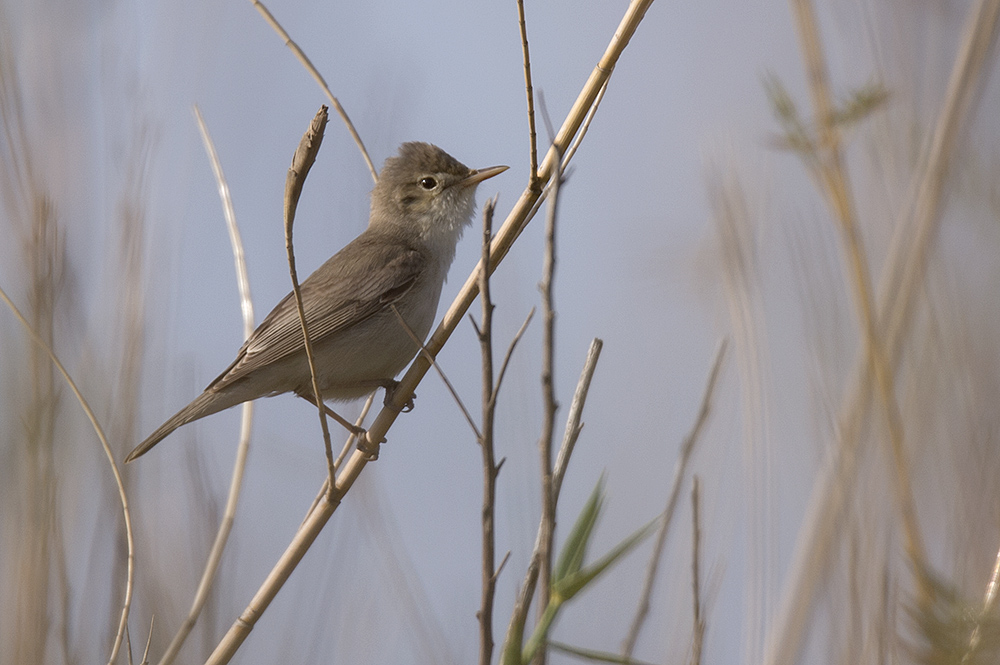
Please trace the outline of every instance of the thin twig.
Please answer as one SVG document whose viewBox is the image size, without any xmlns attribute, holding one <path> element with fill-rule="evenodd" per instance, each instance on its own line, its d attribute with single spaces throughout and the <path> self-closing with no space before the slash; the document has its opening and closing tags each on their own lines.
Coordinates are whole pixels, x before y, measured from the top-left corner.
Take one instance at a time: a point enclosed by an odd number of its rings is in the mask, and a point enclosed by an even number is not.
<svg viewBox="0 0 1000 665">
<path fill-rule="evenodd" d="M 553 492 L 554 502 L 558 502 L 564 477 L 568 467 L 569 461 L 583 427 L 581 422 L 583 410 L 585 406 L 591 383 L 603 346 L 603 341 L 598 338 L 593 338 L 570 406 L 562 443 L 553 468 Z"/>
<path fill-rule="evenodd" d="M 495 558 L 495 501 L 498 470 L 495 459 L 494 440 L 495 395 L 492 338 L 492 318 L 494 306 L 491 299 L 489 273 L 483 270 L 480 283 L 480 297 L 482 308 L 481 324 L 477 329 L 481 350 L 482 385 L 481 392 L 482 414 L 482 432 L 478 439 L 481 451 L 483 480 L 481 518 L 481 604 L 478 613 L 480 642 L 479 665 L 490 665 L 494 648 L 493 631 L 493 615 L 496 581 Z M 483 206 L 482 263 L 487 266 L 490 261 L 490 245 L 492 237 L 492 222 L 496 199 L 491 197 Z"/>
<path fill-rule="evenodd" d="M 292 287 L 303 335 L 304 348 L 311 375 L 314 403 L 318 409 L 328 466 L 328 479 L 331 489 L 334 485 L 335 469 L 330 434 L 327 421 L 327 412 L 318 382 L 311 340 L 309 333 L 295 262 L 292 235 L 295 213 L 299 197 L 306 178 L 320 148 L 328 120 L 327 107 L 323 105 L 312 121 L 309 128 L 304 134 L 296 151 L 286 179 L 285 204 L 285 241 Z"/>
<path fill-rule="evenodd" d="M 537 157 L 537 142 L 534 113 L 533 87 L 532 83 L 530 59 L 523 0 L 517 0 L 517 4 L 519 27 L 522 45 L 524 74 L 527 103 L 527 112 L 529 128 L 529 188 L 536 188 L 540 190 Z"/>
<path fill-rule="evenodd" d="M 558 407 L 555 397 L 554 375 L 555 331 L 554 282 L 556 260 L 556 224 L 562 173 L 556 173 L 549 185 L 551 190 L 548 196 L 545 232 L 545 244 L 542 281 L 539 287 L 542 295 L 543 328 L 541 377 L 543 406 L 543 421 L 538 445 L 540 457 L 542 508 L 542 530 L 537 612 L 539 619 L 549 604 L 554 538 L 556 522 L 556 503 L 553 488 L 553 468 L 552 445 L 555 417 Z M 540 649 L 533 661 L 538 665 L 544 665 L 546 661 L 545 649 Z M 561 163 L 561 155 L 555 160 Z"/>
<path fill-rule="evenodd" d="M 698 476 L 696 474 L 692 480 L 692 492 L 691 490 L 693 531 L 692 538 L 692 581 L 693 603 L 693 620 L 692 665 L 700 665 L 705 628 L 705 623 L 702 615 L 700 577 L 700 545 L 701 537 L 699 515 L 699 505 L 700 501 L 699 492 L 700 485 Z"/>
<path fill-rule="evenodd" d="M 290 48 L 312 77 L 316 80 L 347 128 L 352 138 L 358 147 L 374 181 L 378 181 L 378 174 L 361 138 L 338 99 L 335 97 L 322 76 L 299 46 L 292 40 L 288 34 L 264 5 L 258 0 L 250 1 L 267 22 L 283 40 L 286 46 Z"/>
<path fill-rule="evenodd" d="M 492 403 L 495 404 L 497 400 L 501 386 L 514 351 L 518 343 L 523 336 L 532 318 L 536 307 L 532 307 L 523 323 L 509 344 L 497 376 L 495 387 L 492 398 Z"/>
<path fill-rule="evenodd" d="M 168 665 L 173 662 L 196 622 L 206 602 L 219 567 L 224 549 L 233 526 L 248 455 L 253 413 L 253 402 L 243 403 L 239 441 L 224 512 L 191 606 L 187 615 L 159 661 L 161 665 Z M 248 338 L 254 329 L 254 313 L 243 246 L 228 185 L 215 147 L 199 108 L 195 105 L 194 113 L 219 191 L 234 260 L 243 322 L 244 338 Z"/>
<path fill-rule="evenodd" d="M 2 288 L 0 288 L 0 297 L 22 325 L 34 343 L 44 351 L 70 388 L 87 417 L 100 441 L 116 483 L 123 514 L 127 548 L 127 573 L 125 593 L 118 627 L 108 660 L 109 665 L 115 662 L 124 639 L 134 588 L 135 552 L 131 516 L 123 480 L 112 449 L 96 416 L 74 381 L 51 348 L 31 326 Z"/>
<path fill-rule="evenodd" d="M 692 453 L 711 412 L 711 405 L 718 378 L 727 347 L 729 342 L 724 338 L 718 344 L 697 415 L 694 424 L 682 443 L 681 450 L 675 465 L 671 490 L 663 513 L 663 517 L 649 562 L 641 596 L 629 633 L 623 644 L 622 654 L 626 658 L 630 658 L 649 612 L 650 601 L 670 526 L 675 510 L 684 476 Z"/>
<path fill-rule="evenodd" d="M 310 516 L 320 503 L 323 498 L 329 491 L 329 477 L 327 477 L 313 501 L 310 507 L 302 521 L 299 528 L 303 526 Z M 339 469 L 341 464 L 346 456 L 352 449 L 358 436 L 352 431 L 345 441 L 340 453 L 334 463 L 335 469 Z M 370 393 L 363 406 L 359 415 L 355 421 L 355 426 L 361 428 L 364 421 L 373 405 L 377 390 Z M 328 411 L 328 416 L 332 413 Z"/>
</svg>

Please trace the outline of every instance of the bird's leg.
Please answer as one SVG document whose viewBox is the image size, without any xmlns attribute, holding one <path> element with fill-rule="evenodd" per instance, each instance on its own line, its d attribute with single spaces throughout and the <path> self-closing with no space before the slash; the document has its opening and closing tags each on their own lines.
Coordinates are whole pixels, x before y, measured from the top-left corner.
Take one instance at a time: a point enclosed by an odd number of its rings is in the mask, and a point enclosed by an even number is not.
<svg viewBox="0 0 1000 665">
<path fill-rule="evenodd" d="M 357 437 L 357 449 L 366 455 L 368 461 L 374 461 L 378 459 L 379 455 L 379 445 L 388 441 L 384 436 L 380 442 L 369 442 L 368 430 L 354 424 L 348 421 L 338 414 L 325 404 L 322 405 L 327 415 L 331 417 Z M 315 406 L 315 398 L 312 394 L 307 393 L 298 395 Z"/>
<path fill-rule="evenodd" d="M 350 422 L 338 414 L 325 404 L 322 405 L 327 415 L 332 418 L 350 432 L 361 440 L 367 434 L 367 430 Z M 314 395 L 307 393 L 301 393 L 298 395 L 316 407 L 316 401 Z"/>
<path fill-rule="evenodd" d="M 379 385 L 385 390 L 385 394 L 383 404 L 384 406 L 395 410 L 393 403 L 396 391 L 399 386 L 399 382 L 391 379 L 381 381 Z M 414 398 L 416 397 L 415 392 L 403 405 L 399 411 L 404 413 L 412 411 L 414 407 Z"/>
</svg>

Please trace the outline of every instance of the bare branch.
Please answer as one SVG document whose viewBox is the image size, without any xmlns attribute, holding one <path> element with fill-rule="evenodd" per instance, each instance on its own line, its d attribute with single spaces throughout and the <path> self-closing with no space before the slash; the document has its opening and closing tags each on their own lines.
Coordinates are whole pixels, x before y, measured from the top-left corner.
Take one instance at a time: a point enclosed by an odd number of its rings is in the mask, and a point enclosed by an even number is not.
<svg viewBox="0 0 1000 665">
<path fill-rule="evenodd" d="M 477 615 L 479 620 L 480 648 L 479 665 L 490 665 L 494 648 L 493 631 L 493 615 L 496 579 L 495 570 L 495 503 L 497 470 L 494 451 L 494 433 L 495 399 L 492 336 L 492 318 L 494 306 L 491 300 L 489 273 L 482 270 L 480 282 L 480 297 L 482 309 L 482 321 L 478 329 L 481 350 L 482 384 L 481 392 L 482 412 L 482 432 L 478 439 L 481 449 L 483 482 L 481 517 L 481 605 Z M 492 223 L 496 199 L 491 197 L 483 206 L 483 227 L 481 247 L 483 265 L 490 264 L 490 245 L 492 238 Z"/>
<path fill-rule="evenodd" d="M 530 166 L 529 177 L 529 188 L 533 187 L 540 189 L 537 165 L 537 142 L 534 113 L 533 89 L 531 73 L 530 59 L 523 0 L 517 0 L 518 16 L 523 55 L 523 64 L 527 103 L 527 112 L 529 128 L 529 162 Z"/>
<path fill-rule="evenodd" d="M 571 404 L 564 433 L 563 441 L 558 452 L 553 472 L 553 486 L 554 498 L 557 503 L 569 461 L 582 428 L 581 419 L 593 375 L 603 347 L 603 341 L 598 338 L 593 338 Z"/>
<path fill-rule="evenodd" d="M 493 392 L 492 401 L 495 404 L 507 369 L 513 353 L 516 346 L 526 331 L 526 329 L 532 318 L 535 311 L 533 306 L 523 323 L 509 344 L 498 374 Z"/>
<path fill-rule="evenodd" d="M 693 639 L 691 665 L 700 665 L 705 628 L 705 623 L 702 614 L 700 578 L 700 547 L 701 537 L 699 515 L 699 506 L 700 502 L 699 491 L 700 485 L 698 476 L 696 474 L 693 478 L 691 495 L 692 505 L 692 522 L 693 526 L 692 543 L 692 581 L 693 603 Z"/>
<path fill-rule="evenodd" d="M 538 445 L 540 457 L 542 507 L 541 528 L 541 541 L 537 612 L 540 618 L 549 604 L 554 538 L 556 522 L 556 500 L 553 488 L 553 472 L 552 444 L 556 412 L 558 407 L 555 397 L 554 377 L 555 333 L 554 280 L 556 260 L 556 235 L 555 231 L 562 174 L 560 171 L 550 180 L 545 232 L 545 244 L 542 281 L 539 286 L 542 296 L 543 328 L 542 353 L 542 376 L 543 421 Z M 538 665 L 544 665 L 546 661 L 545 649 L 539 649 L 533 661 Z M 561 162 L 561 155 L 556 158 L 557 163 Z"/>
<path fill-rule="evenodd" d="M 654 586 L 667 536 L 680 492 L 680 490 L 690 457 L 711 412 L 711 404 L 720 370 L 728 344 L 726 338 L 719 342 L 702 398 L 700 408 L 694 424 L 682 444 L 680 454 L 675 465 L 672 486 L 663 515 L 662 521 L 648 566 L 642 593 L 633 622 L 628 635 L 623 644 L 623 656 L 627 658 L 631 656 L 649 611 L 651 594 Z"/>
</svg>

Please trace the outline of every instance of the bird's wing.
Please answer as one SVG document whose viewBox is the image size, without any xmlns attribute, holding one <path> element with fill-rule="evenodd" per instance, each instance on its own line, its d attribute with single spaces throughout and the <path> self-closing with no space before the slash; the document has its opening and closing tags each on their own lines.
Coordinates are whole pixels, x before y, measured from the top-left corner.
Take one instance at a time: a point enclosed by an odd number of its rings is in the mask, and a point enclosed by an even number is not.
<svg viewBox="0 0 1000 665">
<path fill-rule="evenodd" d="M 411 247 L 365 232 L 321 266 L 300 285 L 311 340 L 314 345 L 326 337 L 349 328 L 386 309 L 408 291 L 426 267 L 427 259 L 423 253 Z M 303 343 L 300 319 L 293 293 L 289 293 L 268 315 L 251 335 L 240 350 L 235 361 L 208 386 L 207 390 L 219 390 L 256 370 L 302 349 Z"/>
</svg>

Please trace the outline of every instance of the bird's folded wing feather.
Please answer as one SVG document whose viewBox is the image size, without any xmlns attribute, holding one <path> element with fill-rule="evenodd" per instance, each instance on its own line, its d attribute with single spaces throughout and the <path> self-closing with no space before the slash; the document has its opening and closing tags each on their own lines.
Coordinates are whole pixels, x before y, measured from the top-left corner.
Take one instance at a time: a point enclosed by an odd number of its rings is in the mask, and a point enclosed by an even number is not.
<svg viewBox="0 0 1000 665">
<path fill-rule="evenodd" d="M 362 234 L 325 263 L 300 285 L 311 341 L 315 345 L 327 336 L 347 329 L 386 309 L 409 290 L 426 266 L 426 256 L 411 247 Z M 269 314 L 242 347 L 234 363 L 208 386 L 207 390 L 219 390 L 256 370 L 302 349 L 303 343 L 300 319 L 293 294 L 289 293 Z"/>
</svg>

